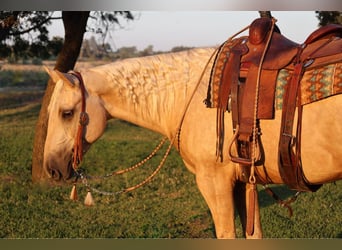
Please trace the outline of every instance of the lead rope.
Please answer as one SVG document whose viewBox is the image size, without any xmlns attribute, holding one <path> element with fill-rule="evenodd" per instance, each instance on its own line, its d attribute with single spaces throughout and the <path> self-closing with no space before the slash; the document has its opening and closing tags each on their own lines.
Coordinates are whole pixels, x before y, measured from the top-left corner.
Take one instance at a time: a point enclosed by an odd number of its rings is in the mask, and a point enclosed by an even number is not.
<svg viewBox="0 0 342 250">
<path fill-rule="evenodd" d="M 157 167 L 154 172 L 143 181 L 138 184 L 128 188 L 126 188 L 116 192 L 109 192 L 101 191 L 95 188 L 90 186 L 86 177 L 87 176 L 84 176 L 82 172 L 78 173 L 81 179 L 83 184 L 87 187 L 88 191 L 88 192 L 87 196 L 91 195 L 90 190 L 103 195 L 112 196 L 116 196 L 123 193 L 129 192 L 141 187 L 153 179 L 158 172 L 159 172 L 161 168 L 164 164 L 172 148 L 173 143 L 176 137 L 176 135 L 170 142 L 170 144 L 167 149 L 162 159 Z M 165 137 L 151 154 L 146 158 L 142 161 L 129 168 L 122 170 L 114 172 L 106 176 L 106 177 L 123 174 L 131 171 L 141 166 L 154 156 L 153 155 L 160 149 L 160 148 L 165 142 L 167 138 Z M 87 198 L 86 196 L 85 204 L 85 205 L 89 205 L 90 204 L 86 204 L 87 202 Z"/>
<path fill-rule="evenodd" d="M 91 193 L 91 191 L 104 195 L 111 196 L 116 196 L 120 194 L 130 192 L 139 188 L 143 186 L 152 180 L 160 170 L 164 164 L 177 137 L 179 141 L 181 129 L 184 119 L 189 107 L 192 100 L 203 78 L 207 68 L 210 62 L 217 51 L 216 48 L 208 60 L 198 80 L 194 90 L 187 103 L 175 134 L 171 140 L 169 145 L 162 159 L 157 167 L 154 172 L 143 181 L 138 184 L 128 188 L 115 192 L 110 192 L 102 191 L 91 186 L 90 185 L 86 176 L 82 172 L 75 168 L 74 169 L 78 177 L 80 177 L 82 182 L 87 188 L 87 194 L 84 203 L 87 206 L 93 206 L 95 203 Z M 106 177 L 117 175 L 129 172 L 141 166 L 154 156 L 161 147 L 165 142 L 167 138 L 165 137 L 150 155 L 140 162 L 131 167 L 127 168 L 127 169 L 114 172 L 105 176 Z M 78 196 L 76 186 L 77 178 L 71 190 L 70 199 L 75 201 L 78 200 Z M 180 152 L 179 142 L 178 140 L 178 149 Z"/>
<path fill-rule="evenodd" d="M 254 104 L 253 129 L 252 134 L 252 143 L 251 158 L 252 160 L 251 165 L 251 169 L 249 179 L 250 189 L 248 195 L 248 204 L 247 214 L 246 233 L 251 236 L 254 233 L 255 215 L 256 198 L 257 192 L 256 188 L 255 165 L 256 157 L 257 137 L 258 133 L 257 120 L 257 112 L 258 108 L 259 92 L 261 75 L 262 65 L 264 61 L 266 54 L 267 50 L 268 50 L 274 29 L 276 20 L 275 18 L 272 18 L 272 24 L 266 44 L 261 58 L 259 63 L 258 70 L 255 95 Z"/>
</svg>

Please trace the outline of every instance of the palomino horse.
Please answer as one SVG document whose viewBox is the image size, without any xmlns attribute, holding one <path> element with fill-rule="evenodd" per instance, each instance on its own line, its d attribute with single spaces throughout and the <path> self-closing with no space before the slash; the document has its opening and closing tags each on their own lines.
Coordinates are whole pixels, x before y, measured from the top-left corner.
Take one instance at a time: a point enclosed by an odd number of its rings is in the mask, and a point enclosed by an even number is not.
<svg viewBox="0 0 342 250">
<path fill-rule="evenodd" d="M 90 117 L 84 135 L 84 151 L 101 136 L 105 129 L 107 120 L 114 117 L 125 120 L 167 136 L 170 140 L 176 136 L 181 119 L 182 121 L 179 137 L 174 144 L 188 169 L 196 175 L 196 182 L 210 209 L 215 224 L 216 236 L 220 238 L 235 238 L 234 205 L 238 207 L 243 226 L 246 226 L 245 209 L 248 202 L 245 198 L 241 199 L 248 190 L 243 184 L 246 179 L 245 173 L 238 164 L 231 162 L 228 156 L 224 157 L 222 162 L 216 157 L 216 110 L 207 108 L 203 102 L 206 97 L 212 60 L 206 68 L 206 64 L 215 50 L 212 48 L 198 48 L 187 51 L 119 61 L 109 64 L 80 71 L 85 85 L 86 114 Z M 302 155 L 303 169 L 306 179 L 312 184 L 322 184 L 342 179 L 342 114 L 342 95 L 337 95 L 304 106 L 302 125 Z M 48 129 L 44 154 L 44 168 L 47 175 L 57 180 L 70 178 L 72 173 L 72 155 L 82 103 L 79 79 L 71 74 L 65 74 L 52 70 L 47 71 L 56 84 L 48 110 L 49 114 Z M 276 111 L 275 120 L 261 120 L 262 138 L 265 154 L 265 161 L 258 171 L 263 178 L 277 184 L 283 183 L 278 167 L 278 144 L 281 115 L 280 111 Z M 231 116 L 227 114 L 225 118 L 226 142 L 222 151 L 227 153 L 229 138 L 233 137 Z M 259 215 L 259 208 L 256 204 L 253 237 L 262 237 Z M 200 76 L 205 68 L 204 76 Z"/>
</svg>

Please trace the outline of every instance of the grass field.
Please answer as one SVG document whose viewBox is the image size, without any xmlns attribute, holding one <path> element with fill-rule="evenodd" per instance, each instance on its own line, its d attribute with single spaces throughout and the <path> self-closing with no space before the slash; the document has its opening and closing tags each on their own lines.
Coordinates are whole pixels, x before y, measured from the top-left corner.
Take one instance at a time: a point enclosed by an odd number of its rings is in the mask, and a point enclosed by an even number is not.
<svg viewBox="0 0 342 250">
<path fill-rule="evenodd" d="M 133 192 L 115 197 L 93 194 L 96 203 L 94 207 L 83 206 L 83 199 L 87 190 L 80 184 L 78 188 L 80 202 L 73 202 L 69 200 L 71 185 L 57 186 L 31 184 L 31 157 L 35 123 L 40 107 L 36 100 L 16 105 L 17 99 L 13 98 L 8 108 L 2 107 L 0 111 L 0 238 L 199 238 L 215 238 L 213 223 L 208 209 L 195 184 L 194 176 L 186 170 L 180 158 L 173 150 L 161 171 L 151 183 Z M 297 201 L 292 205 L 294 213 L 293 217 L 289 218 L 286 209 L 279 206 L 259 187 L 262 224 L 265 238 L 342 238 L 342 182 L 338 182 L 325 185 L 316 193 L 307 193 L 300 195 Z M 94 144 L 86 156 L 82 166 L 88 174 L 99 175 L 130 166 L 148 155 L 162 137 L 154 133 L 119 120 L 111 120 L 103 137 Z M 156 157 L 144 167 L 126 175 L 113 177 L 104 182 L 94 182 L 94 186 L 107 191 L 116 191 L 140 182 L 154 170 L 163 154 L 159 152 Z M 283 198 L 288 198 L 294 193 L 283 186 L 277 186 L 273 189 Z M 242 236 L 238 218 L 236 218 L 238 238 Z M 11 100 L 8 95 L 0 95 L 0 99 L 5 96 Z"/>
</svg>

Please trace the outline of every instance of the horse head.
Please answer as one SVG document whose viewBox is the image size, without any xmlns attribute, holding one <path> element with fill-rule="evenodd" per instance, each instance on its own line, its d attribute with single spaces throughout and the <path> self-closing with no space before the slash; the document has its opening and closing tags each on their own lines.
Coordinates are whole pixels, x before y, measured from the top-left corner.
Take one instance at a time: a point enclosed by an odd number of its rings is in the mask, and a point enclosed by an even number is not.
<svg viewBox="0 0 342 250">
<path fill-rule="evenodd" d="M 93 94 L 85 88 L 81 88 L 83 81 L 82 77 L 78 77 L 74 74 L 66 73 L 62 73 L 56 70 L 45 69 L 55 83 L 55 87 L 48 108 L 48 126 L 46 139 L 44 149 L 44 155 L 43 168 L 48 177 L 56 181 L 67 180 L 73 176 L 74 170 L 73 162 L 75 143 L 77 144 L 77 134 L 79 134 L 81 147 L 81 157 L 89 149 L 90 145 L 94 142 L 103 134 L 105 127 L 107 118 L 107 114 L 98 95 Z M 87 121 L 83 125 L 81 131 L 79 131 L 80 117 L 82 112 L 87 117 Z"/>
</svg>

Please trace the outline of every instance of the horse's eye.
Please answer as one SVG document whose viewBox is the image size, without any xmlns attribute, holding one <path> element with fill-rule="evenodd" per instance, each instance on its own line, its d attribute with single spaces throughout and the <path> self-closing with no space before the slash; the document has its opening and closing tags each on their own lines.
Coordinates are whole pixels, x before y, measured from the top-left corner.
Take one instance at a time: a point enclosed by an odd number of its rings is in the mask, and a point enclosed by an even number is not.
<svg viewBox="0 0 342 250">
<path fill-rule="evenodd" d="M 62 118 L 65 119 L 71 119 L 72 118 L 74 113 L 73 110 L 66 110 L 62 112 Z"/>
</svg>

